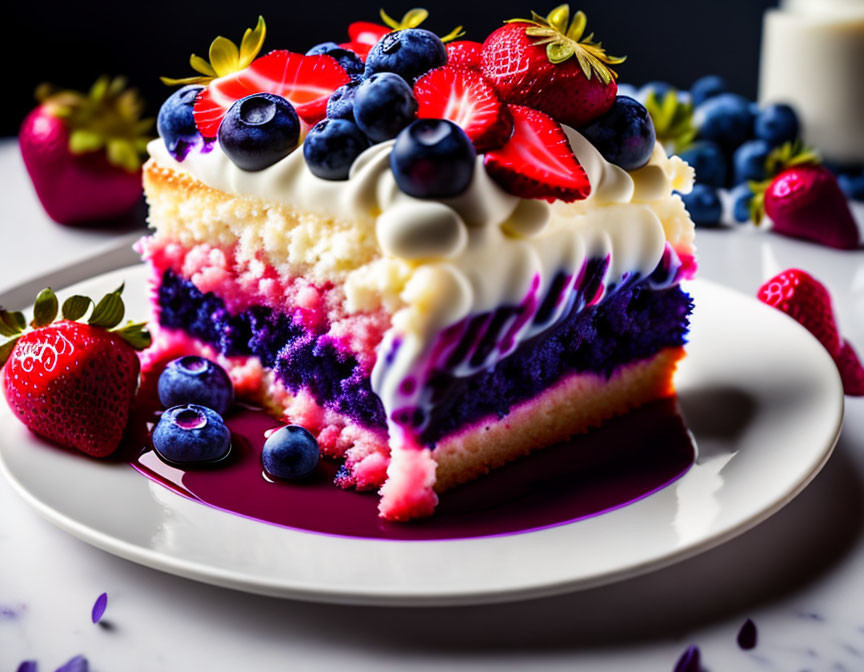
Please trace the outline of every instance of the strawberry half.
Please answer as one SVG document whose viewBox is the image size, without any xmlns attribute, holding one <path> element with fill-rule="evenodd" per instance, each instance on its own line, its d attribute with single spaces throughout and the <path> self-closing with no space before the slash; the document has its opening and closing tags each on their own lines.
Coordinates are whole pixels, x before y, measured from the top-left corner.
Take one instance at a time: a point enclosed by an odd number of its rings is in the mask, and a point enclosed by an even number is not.
<svg viewBox="0 0 864 672">
<path fill-rule="evenodd" d="M 123 319 L 124 308 L 120 296 L 122 287 L 104 298 L 94 307 L 87 324 L 75 321 L 87 312 L 92 302 L 83 296 L 72 297 L 63 304 L 63 320 L 54 322 L 58 309 L 57 298 L 50 289 L 41 291 L 34 307 L 33 330 L 26 332 L 22 314 L 0 311 L 1 333 L 9 339 L 0 349 L 0 366 L 8 355 L 3 371 L 3 389 L 11 410 L 33 432 L 61 446 L 76 449 L 95 457 L 105 457 L 117 448 L 122 438 L 138 383 L 139 361 L 135 349 L 149 346 L 150 339 L 142 324 L 131 324 L 119 330 L 109 331 Z"/>
<path fill-rule="evenodd" d="M 510 193 L 521 197 L 570 202 L 586 198 L 590 193 L 591 185 L 585 172 L 573 152 L 567 137 L 560 125 L 553 119 L 542 112 L 524 106 L 508 105 L 514 124 L 513 136 L 502 148 L 488 152 L 485 158 L 485 167 L 490 176 Z"/>
<path fill-rule="evenodd" d="M 503 146 L 512 134 L 513 120 L 506 106 L 502 104 L 491 85 L 477 72 L 443 66 L 424 75 L 415 83 L 414 94 L 418 104 L 417 118 L 446 119 L 457 124 L 465 131 L 479 153 Z"/>
<path fill-rule="evenodd" d="M 350 81 L 348 74 L 332 57 L 324 55 L 308 56 L 283 50 L 277 50 L 253 61 L 247 68 L 213 80 L 197 97 L 194 109 L 195 122 L 203 137 L 215 138 L 224 115 L 235 101 L 255 93 L 272 93 L 283 97 L 291 102 L 300 118 L 311 126 L 325 117 L 327 100 L 336 89 Z"/>
<path fill-rule="evenodd" d="M 480 70 L 481 64 L 481 56 L 482 44 L 477 42 L 466 40 L 450 42 L 446 45 L 447 57 L 447 66 L 464 69 L 475 70 Z"/>
<path fill-rule="evenodd" d="M 359 21 L 350 24 L 348 28 L 348 33 L 350 38 L 350 42 L 366 44 L 371 47 L 376 43 L 385 35 L 393 31 L 392 29 L 384 25 L 371 22 Z"/>
<path fill-rule="evenodd" d="M 864 396 L 864 370 L 856 353 L 848 341 L 843 340 L 838 329 L 830 295 L 825 286 L 802 269 L 787 269 L 768 281 L 758 290 L 757 299 L 785 313 L 794 319 L 811 332 L 829 353 L 838 367 L 846 395 Z"/>
<path fill-rule="evenodd" d="M 373 45 L 371 45 L 366 43 L 350 41 L 352 42 L 340 43 L 340 47 L 354 52 L 364 63 L 368 55 Z"/>
<path fill-rule="evenodd" d="M 533 107 L 574 128 L 581 127 L 605 113 L 614 103 L 617 91 L 616 74 L 609 66 L 625 60 L 607 55 L 600 44 L 593 41 L 593 34 L 583 37 L 587 21 L 583 12 L 577 12 L 568 28 L 569 10 L 568 5 L 561 5 L 544 18 L 534 14 L 531 20 L 516 19 L 493 32 L 483 43 L 481 70 L 495 87 L 504 102 Z"/>
</svg>

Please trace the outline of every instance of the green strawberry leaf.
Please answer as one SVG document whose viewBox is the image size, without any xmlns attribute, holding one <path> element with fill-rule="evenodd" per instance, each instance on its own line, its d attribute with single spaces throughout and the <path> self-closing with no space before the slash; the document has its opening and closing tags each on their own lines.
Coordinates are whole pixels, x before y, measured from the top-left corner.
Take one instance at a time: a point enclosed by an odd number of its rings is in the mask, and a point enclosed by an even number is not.
<svg viewBox="0 0 864 672">
<path fill-rule="evenodd" d="M 15 345 L 20 337 L 21 336 L 17 336 L 9 340 L 0 346 L 0 368 L 2 368 L 6 361 L 7 361 L 13 350 Z"/>
<path fill-rule="evenodd" d="M 11 337 L 21 333 L 26 327 L 26 320 L 23 313 L 8 311 L 0 309 L 0 335 L 7 337 Z"/>
<path fill-rule="evenodd" d="M 42 290 L 37 296 L 34 306 L 34 316 L 31 325 L 35 328 L 43 327 L 53 322 L 57 315 L 59 306 L 58 299 L 53 291 L 50 287 Z"/>
<path fill-rule="evenodd" d="M 65 300 L 62 306 L 61 312 L 63 319 L 75 321 L 81 318 L 87 311 L 92 303 L 92 299 L 88 297 L 80 295 L 74 295 Z"/>
<path fill-rule="evenodd" d="M 123 320 L 125 312 L 125 307 L 120 294 L 122 291 L 123 285 L 119 289 L 104 296 L 96 305 L 88 321 L 89 325 L 111 329 L 115 327 Z"/>
<path fill-rule="evenodd" d="M 150 346 L 152 342 L 152 338 L 150 334 L 146 329 L 146 322 L 134 323 L 130 322 L 124 327 L 113 332 L 120 336 L 136 350 L 142 350 Z"/>
</svg>

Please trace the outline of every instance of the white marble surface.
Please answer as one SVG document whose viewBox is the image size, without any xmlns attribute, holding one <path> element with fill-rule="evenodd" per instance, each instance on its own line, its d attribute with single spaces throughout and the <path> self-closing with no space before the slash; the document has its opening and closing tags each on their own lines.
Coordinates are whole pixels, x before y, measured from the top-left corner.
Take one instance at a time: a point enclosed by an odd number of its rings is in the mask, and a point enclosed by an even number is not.
<svg viewBox="0 0 864 672">
<path fill-rule="evenodd" d="M 359 608 L 306 604 L 242 594 L 162 574 L 93 549 L 45 523 L 0 480 L 0 671 L 15 670 L 21 660 L 36 659 L 41 671 L 53 670 L 75 655 L 84 654 L 96 671 L 253 670 L 330 670 L 342 665 L 356 670 L 521 669 L 541 670 L 670 671 L 688 644 L 698 645 L 707 670 L 863 670 L 864 662 L 864 399 L 847 399 L 846 425 L 834 456 L 809 488 L 776 516 L 736 540 L 693 559 L 646 576 L 567 596 L 498 606 L 427 609 Z M 800 266 L 824 281 L 834 294 L 843 333 L 864 352 L 864 252 L 840 252 L 749 230 L 699 232 L 701 274 L 752 295 L 762 281 L 784 268 Z M 103 267 L 127 254 L 128 240 L 113 232 L 71 230 L 52 224 L 39 209 L 12 142 L 0 145 L 0 201 L 3 205 L 0 292 L 62 265 L 70 265 L 69 282 L 77 280 L 76 263 L 98 254 Z M 754 651 L 740 651 L 734 638 L 747 617 L 756 623 L 760 641 Z M 90 623 L 90 607 L 102 591 L 110 596 L 103 627 Z"/>
</svg>

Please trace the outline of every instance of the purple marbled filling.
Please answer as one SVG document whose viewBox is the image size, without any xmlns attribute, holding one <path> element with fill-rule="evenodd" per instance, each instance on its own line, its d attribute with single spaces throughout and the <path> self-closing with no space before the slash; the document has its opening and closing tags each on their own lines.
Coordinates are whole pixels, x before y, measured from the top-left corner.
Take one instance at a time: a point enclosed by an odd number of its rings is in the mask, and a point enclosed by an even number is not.
<svg viewBox="0 0 864 672">
<path fill-rule="evenodd" d="M 543 332 L 525 342 L 495 366 L 463 378 L 444 372 L 433 373 L 428 384 L 432 386 L 432 409 L 428 414 L 404 419 L 420 430 L 423 443 L 432 444 L 447 434 L 489 415 L 504 417 L 514 405 L 532 398 L 571 373 L 596 372 L 608 376 L 620 365 L 651 357 L 663 348 L 680 346 L 685 343 L 691 300 L 677 285 L 664 288 L 653 276 L 642 282 L 634 276 L 620 287 L 609 290 L 603 302 L 586 308 L 583 301 L 576 301 L 568 315 Z M 211 293 L 203 294 L 190 282 L 169 271 L 164 274 L 159 293 L 162 325 L 181 329 L 228 355 L 255 355 L 291 390 L 308 389 L 319 404 L 337 410 L 365 427 L 385 429 L 385 414 L 379 398 L 371 389 L 369 377 L 351 354 L 341 350 L 329 336 L 311 333 L 288 316 L 264 307 L 255 307 L 232 316 L 219 298 Z M 505 324 L 521 308 L 509 306 L 485 315 L 472 316 L 460 328 L 464 336 L 451 355 L 479 361 L 496 345 L 492 338 L 488 343 L 476 333 L 481 325 Z M 594 296 L 606 271 L 606 260 L 594 260 L 587 265 L 579 290 L 584 298 Z M 548 318 L 569 278 L 563 274 L 555 279 L 532 319 L 539 325 Z M 462 343 L 473 352 L 463 352 Z"/>
</svg>

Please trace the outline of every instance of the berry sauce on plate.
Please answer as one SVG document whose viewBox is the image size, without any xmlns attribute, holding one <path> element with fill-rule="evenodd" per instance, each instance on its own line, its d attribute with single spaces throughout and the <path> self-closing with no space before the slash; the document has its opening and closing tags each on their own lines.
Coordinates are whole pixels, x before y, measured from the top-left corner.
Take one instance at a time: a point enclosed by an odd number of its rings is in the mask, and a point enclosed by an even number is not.
<svg viewBox="0 0 864 672">
<path fill-rule="evenodd" d="M 696 451 L 672 398 L 642 407 L 564 445 L 549 448 L 490 473 L 486 477 L 443 494 L 435 517 L 406 524 L 392 523 L 378 517 L 376 493 L 341 490 L 332 483 L 338 467 L 334 461 L 322 459 L 308 479 L 286 483 L 265 476 L 260 455 L 268 433 L 282 425 L 262 410 L 238 404 L 224 418 L 232 434 L 232 449 L 229 457 L 210 466 L 182 469 L 163 462 L 150 446 L 147 426 L 156 422 L 156 414 L 139 409 L 135 415 L 137 428 L 129 448 L 141 454 L 130 463 L 138 472 L 186 497 L 219 509 L 266 523 L 317 533 L 353 537 L 398 540 L 444 540 L 520 533 L 593 517 L 641 499 L 679 479 L 692 465 Z"/>
</svg>

